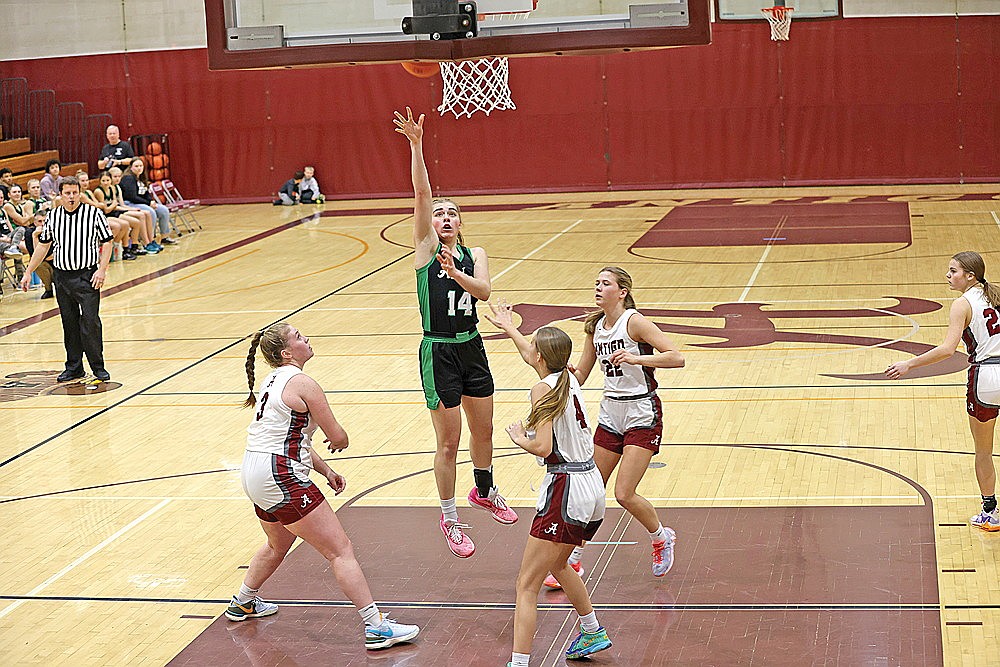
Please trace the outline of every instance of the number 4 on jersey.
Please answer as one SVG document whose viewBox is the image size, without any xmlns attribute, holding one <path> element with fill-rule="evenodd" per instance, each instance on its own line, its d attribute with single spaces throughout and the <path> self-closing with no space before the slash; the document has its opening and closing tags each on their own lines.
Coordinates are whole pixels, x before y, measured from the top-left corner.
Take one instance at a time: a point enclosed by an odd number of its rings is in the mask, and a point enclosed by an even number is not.
<svg viewBox="0 0 1000 667">
<path fill-rule="evenodd" d="M 457 308 L 463 310 L 465 316 L 471 316 L 473 308 L 471 295 L 467 292 L 463 291 L 457 303 Z M 455 290 L 448 290 L 448 302 L 449 306 L 448 311 L 448 316 L 454 316 L 456 313 Z"/>
</svg>

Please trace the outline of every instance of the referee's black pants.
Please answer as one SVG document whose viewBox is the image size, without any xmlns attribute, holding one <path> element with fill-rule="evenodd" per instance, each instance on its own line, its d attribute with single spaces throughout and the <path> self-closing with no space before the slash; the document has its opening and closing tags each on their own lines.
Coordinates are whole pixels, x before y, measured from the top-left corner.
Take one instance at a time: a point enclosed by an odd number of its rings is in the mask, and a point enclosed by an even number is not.
<svg viewBox="0 0 1000 667">
<path fill-rule="evenodd" d="M 104 371 L 102 322 L 99 317 L 100 292 L 90 283 L 97 266 L 79 270 L 68 270 L 54 269 L 55 294 L 60 310 L 66 354 L 65 370 L 69 373 L 82 375 L 84 372 L 82 358 L 85 352 L 92 372 Z"/>
</svg>

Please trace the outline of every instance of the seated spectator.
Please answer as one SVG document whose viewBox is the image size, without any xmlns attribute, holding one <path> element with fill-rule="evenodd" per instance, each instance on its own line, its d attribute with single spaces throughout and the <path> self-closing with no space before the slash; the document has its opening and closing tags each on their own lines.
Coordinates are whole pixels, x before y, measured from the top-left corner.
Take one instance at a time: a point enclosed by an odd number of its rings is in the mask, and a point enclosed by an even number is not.
<svg viewBox="0 0 1000 667">
<path fill-rule="evenodd" d="M 47 162 L 45 167 L 46 173 L 40 181 L 42 197 L 48 200 L 53 201 L 59 197 L 58 181 L 60 176 L 61 167 L 60 162 L 56 159 L 52 159 Z"/>
<path fill-rule="evenodd" d="M 4 208 L 5 200 L 4 196 L 0 193 L 0 261 L 5 261 L 8 259 L 14 259 L 16 275 L 23 277 L 24 271 L 24 265 L 22 259 L 22 253 L 18 245 L 20 238 L 15 239 L 14 235 L 15 231 L 8 218 Z M 18 228 L 17 231 L 21 232 L 21 236 L 23 236 L 23 228 Z M 0 281 L 0 294 L 2 294 L 2 281 Z"/>
<path fill-rule="evenodd" d="M 40 180 L 36 179 L 30 179 L 27 183 L 28 201 L 33 202 L 33 213 L 40 211 L 47 211 L 51 208 L 52 203 L 41 196 Z"/>
<path fill-rule="evenodd" d="M 108 219 L 116 218 L 129 229 L 128 237 L 132 241 L 126 244 L 125 240 L 122 241 L 124 247 L 121 254 L 123 260 L 135 260 L 137 256 L 148 254 L 138 239 L 146 227 L 145 216 L 141 211 L 127 208 L 120 198 L 120 188 L 115 185 L 109 172 L 105 171 L 100 176 L 100 187 L 94 189 L 93 193 L 96 200 Z"/>
<path fill-rule="evenodd" d="M 8 212 L 10 203 L 5 200 L 0 195 L 0 233 L 8 237 L 8 242 L 18 247 L 26 233 L 24 227 L 10 217 Z M 13 189 L 20 187 L 15 184 Z"/>
<path fill-rule="evenodd" d="M 23 199 L 21 186 L 15 182 L 8 190 L 7 200 L 3 207 L 10 221 L 15 225 L 22 227 L 31 226 L 34 207 L 33 202 Z"/>
<path fill-rule="evenodd" d="M 89 175 L 84 170 L 78 170 L 75 175 L 80 182 L 81 202 L 94 206 L 104 212 L 113 236 L 112 256 L 109 261 L 116 261 L 123 258 L 123 244 L 128 237 L 131 229 L 129 221 L 120 219 L 117 215 L 110 214 L 104 205 L 103 201 L 98 201 L 96 194 L 89 189 Z"/>
<path fill-rule="evenodd" d="M 117 167 L 126 169 L 134 155 L 132 148 L 127 142 L 121 141 L 119 128 L 115 125 L 109 125 L 106 131 L 106 136 L 108 143 L 102 148 L 97 165 L 99 170 L 107 170 L 113 167 Z"/>
<path fill-rule="evenodd" d="M 9 195 L 8 200 L 0 206 L 6 215 L 10 225 L 13 229 L 11 240 L 23 253 L 27 250 L 23 239 L 27 233 L 27 228 L 32 226 L 32 217 L 33 203 L 22 198 L 22 190 L 19 184 L 15 183 L 8 189 Z"/>
<path fill-rule="evenodd" d="M 9 195 L 9 187 L 14 184 L 14 179 L 12 171 L 10 168 L 5 167 L 0 169 L 0 189 L 6 199 Z"/>
<path fill-rule="evenodd" d="M 304 177 L 304 173 L 300 171 L 294 173 L 293 178 L 285 182 L 280 189 L 278 193 L 278 199 L 273 201 L 274 206 L 281 205 L 290 206 L 299 203 L 299 185 L 302 181 Z"/>
<path fill-rule="evenodd" d="M 126 205 L 135 207 L 155 217 L 163 244 L 172 245 L 176 243 L 170 236 L 170 215 L 166 207 L 151 197 L 148 179 L 145 174 L 143 160 L 135 157 L 130 163 L 128 171 L 124 174 L 121 180 L 121 188 L 124 201 Z M 153 249 L 160 251 L 164 247 L 154 239 L 152 244 L 155 248 L 146 247 L 147 252 Z"/>
<path fill-rule="evenodd" d="M 143 221 L 143 225 L 140 231 L 140 237 L 142 241 L 142 248 L 133 248 L 137 255 L 148 254 L 156 254 L 162 249 L 159 245 L 154 243 L 153 228 L 153 223 L 154 215 L 150 212 L 141 210 L 134 206 L 131 206 L 125 203 L 122 190 L 120 184 L 124 173 L 119 167 L 112 167 L 107 171 L 111 176 L 113 185 L 116 192 L 116 196 L 120 206 L 125 208 L 129 212 L 140 215 Z M 145 252 L 139 252 L 139 250 L 145 250 Z"/>
<path fill-rule="evenodd" d="M 50 247 L 50 253 L 35 270 L 35 273 L 42 282 L 44 291 L 40 298 L 45 299 L 53 298 L 54 294 L 53 289 L 53 255 Z M 37 211 L 33 217 L 33 222 L 34 226 L 32 232 L 26 236 L 26 241 L 29 256 L 33 253 L 46 220 L 47 212 L 43 211 Z"/>
<path fill-rule="evenodd" d="M 314 176 L 315 170 L 313 166 L 306 166 L 303 171 L 304 178 L 299 185 L 300 201 L 303 203 L 323 203 L 325 198 L 320 191 L 319 185 Z"/>
</svg>

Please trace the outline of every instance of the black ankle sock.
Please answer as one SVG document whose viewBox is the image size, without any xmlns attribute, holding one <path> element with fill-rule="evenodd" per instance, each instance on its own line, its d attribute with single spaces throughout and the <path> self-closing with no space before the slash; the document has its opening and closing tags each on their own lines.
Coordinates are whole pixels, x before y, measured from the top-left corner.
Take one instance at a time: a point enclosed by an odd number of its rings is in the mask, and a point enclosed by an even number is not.
<svg viewBox="0 0 1000 667">
<path fill-rule="evenodd" d="M 992 512 L 997 506 L 997 502 L 995 494 L 990 496 L 982 495 L 983 507 L 984 511 L 988 513 Z"/>
<path fill-rule="evenodd" d="M 476 488 L 478 493 L 481 498 L 486 498 L 489 494 L 493 486 L 493 481 L 492 466 L 487 469 L 474 468 L 474 476 Z"/>
</svg>

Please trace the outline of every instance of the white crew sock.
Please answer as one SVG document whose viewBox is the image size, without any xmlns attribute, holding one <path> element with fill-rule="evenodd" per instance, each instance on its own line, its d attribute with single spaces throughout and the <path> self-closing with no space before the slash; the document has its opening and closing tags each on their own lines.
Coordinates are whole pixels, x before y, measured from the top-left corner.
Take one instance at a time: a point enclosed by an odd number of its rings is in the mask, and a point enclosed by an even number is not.
<svg viewBox="0 0 1000 667">
<path fill-rule="evenodd" d="M 249 588 L 245 583 L 242 584 L 238 593 L 235 597 L 238 602 L 244 604 L 250 601 L 257 596 L 259 589 L 255 589 Z"/>
<path fill-rule="evenodd" d="M 573 549 L 567 561 L 572 565 L 581 563 L 583 552 L 583 546 L 578 546 Z"/>
<path fill-rule="evenodd" d="M 581 628 L 585 633 L 590 634 L 597 632 L 600 628 L 595 611 L 593 611 L 585 616 L 581 615 L 579 621 Z"/>
<path fill-rule="evenodd" d="M 380 626 L 382 622 L 382 617 L 376 603 L 374 602 L 358 610 L 358 612 L 364 621 L 366 625 L 374 627 Z"/>
<path fill-rule="evenodd" d="M 667 536 L 664 528 L 661 523 L 657 531 L 649 534 L 652 542 L 662 542 L 666 540 Z"/>
<path fill-rule="evenodd" d="M 453 497 L 446 500 L 444 499 L 440 500 L 441 509 L 446 521 L 457 522 L 458 518 L 456 503 L 456 499 Z"/>
</svg>

